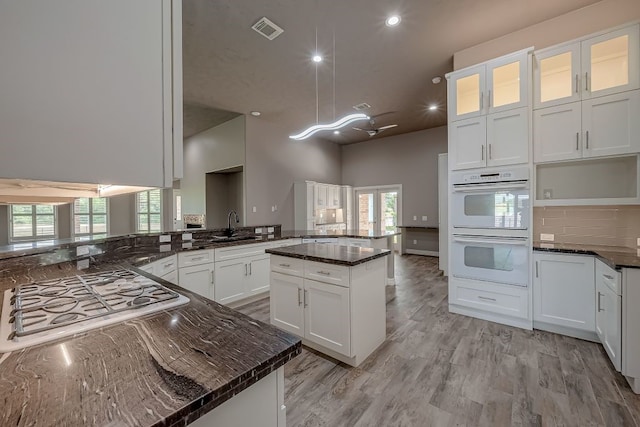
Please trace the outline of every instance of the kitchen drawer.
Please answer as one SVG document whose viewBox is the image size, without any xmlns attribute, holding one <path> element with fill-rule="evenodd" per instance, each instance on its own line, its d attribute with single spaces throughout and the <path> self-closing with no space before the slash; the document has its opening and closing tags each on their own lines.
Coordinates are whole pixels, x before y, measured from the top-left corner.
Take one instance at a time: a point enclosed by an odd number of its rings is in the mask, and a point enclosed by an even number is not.
<svg viewBox="0 0 640 427">
<path fill-rule="evenodd" d="M 184 252 L 178 254 L 178 266 L 181 268 L 189 266 L 199 265 L 214 262 L 214 250 L 211 249 L 207 250 L 203 250 Z"/>
<path fill-rule="evenodd" d="M 595 266 L 596 282 L 600 281 L 614 292 L 618 296 L 622 295 L 621 290 L 621 273 L 611 268 L 607 265 L 598 259 L 596 259 Z"/>
<path fill-rule="evenodd" d="M 280 273 L 299 277 L 303 277 L 304 273 L 304 262 L 302 259 L 298 259 L 289 257 L 285 257 L 271 254 L 271 271 Z"/>
<path fill-rule="evenodd" d="M 269 247 L 273 243 L 253 243 L 251 244 L 245 244 L 241 245 L 215 249 L 215 261 L 218 262 L 233 259 L 252 256 L 257 255 L 264 254 L 265 249 Z"/>
<path fill-rule="evenodd" d="M 527 319 L 528 317 L 528 301 L 526 288 L 520 289 L 513 287 L 497 285 L 487 283 L 458 280 L 456 284 L 451 284 L 450 289 L 451 292 L 450 303 L 468 307 L 492 313 Z"/>
<path fill-rule="evenodd" d="M 153 274 L 160 277 L 164 278 L 164 276 L 176 270 L 177 268 L 177 255 L 172 255 L 172 256 L 159 260 L 154 263 L 154 270 Z"/>
<path fill-rule="evenodd" d="M 349 268 L 348 266 L 334 265 L 325 263 L 310 261 L 305 261 L 304 266 L 304 276 L 309 279 L 345 287 L 349 287 L 350 281 Z"/>
</svg>

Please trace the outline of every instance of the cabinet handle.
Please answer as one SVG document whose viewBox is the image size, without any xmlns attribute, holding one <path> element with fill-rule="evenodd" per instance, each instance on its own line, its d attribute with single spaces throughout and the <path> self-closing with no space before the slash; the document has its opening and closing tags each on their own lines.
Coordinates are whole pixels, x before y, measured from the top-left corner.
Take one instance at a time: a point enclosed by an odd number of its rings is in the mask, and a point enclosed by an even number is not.
<svg viewBox="0 0 640 427">
<path fill-rule="evenodd" d="M 589 76 L 588 72 L 585 72 L 585 91 L 589 91 Z"/>
<path fill-rule="evenodd" d="M 491 98 L 491 89 L 489 89 L 488 92 L 488 108 L 491 108 L 492 103 Z"/>
<path fill-rule="evenodd" d="M 600 312 L 605 310 L 601 308 L 601 296 L 603 295 L 602 293 L 598 291 L 597 302 L 597 311 Z"/>
<path fill-rule="evenodd" d="M 252 275 L 252 263 L 250 263 L 248 264 L 249 268 L 249 275 Z"/>
<path fill-rule="evenodd" d="M 330 272 L 322 271 L 318 271 L 317 273 L 322 275 L 329 276 L 332 274 Z"/>
<path fill-rule="evenodd" d="M 478 299 L 490 301 L 494 302 L 498 301 L 494 298 L 484 297 L 482 296 L 478 296 Z"/>
<path fill-rule="evenodd" d="M 490 142 L 489 147 L 488 155 L 489 153 L 489 159 L 492 159 L 492 145 Z"/>
<path fill-rule="evenodd" d="M 174 265 L 172 264 L 174 263 L 167 263 L 163 265 L 164 268 L 168 268 Z"/>
<path fill-rule="evenodd" d="M 248 274 L 248 268 L 247 266 L 249 265 L 245 264 L 244 263 L 245 269 L 245 276 L 249 275 Z"/>
<path fill-rule="evenodd" d="M 285 264 L 282 263 L 278 265 L 282 267 L 289 268 L 290 266 L 290 264 Z"/>
<path fill-rule="evenodd" d="M 484 145 L 482 145 L 481 148 L 481 159 L 482 161 L 486 160 L 484 158 Z"/>
<path fill-rule="evenodd" d="M 579 91 L 579 74 L 576 74 L 575 77 L 575 92 L 578 93 Z"/>
<path fill-rule="evenodd" d="M 191 261 L 197 261 L 202 260 L 205 258 L 202 256 L 197 257 L 191 258 Z"/>
<path fill-rule="evenodd" d="M 308 307 L 308 292 L 305 288 L 304 293 L 304 307 Z"/>
<path fill-rule="evenodd" d="M 589 132 L 587 129 L 586 134 L 586 149 L 589 149 Z"/>
<path fill-rule="evenodd" d="M 214 271 L 211 271 L 211 284 L 214 284 Z"/>
<path fill-rule="evenodd" d="M 302 297 L 303 299 L 302 295 L 302 291 L 301 293 L 302 289 L 300 288 L 298 288 L 298 305 L 300 306 L 303 304 Z"/>
<path fill-rule="evenodd" d="M 539 277 L 538 262 L 537 260 L 535 263 L 535 275 L 537 279 Z"/>
<path fill-rule="evenodd" d="M 484 108 L 484 94 L 485 93 L 481 92 L 480 103 L 480 110 L 483 110 Z"/>
<path fill-rule="evenodd" d="M 614 280 L 614 277 L 610 275 L 604 274 L 603 275 L 604 277 L 610 280 Z"/>
<path fill-rule="evenodd" d="M 580 150 L 579 149 L 579 132 L 576 132 L 576 151 Z"/>
</svg>

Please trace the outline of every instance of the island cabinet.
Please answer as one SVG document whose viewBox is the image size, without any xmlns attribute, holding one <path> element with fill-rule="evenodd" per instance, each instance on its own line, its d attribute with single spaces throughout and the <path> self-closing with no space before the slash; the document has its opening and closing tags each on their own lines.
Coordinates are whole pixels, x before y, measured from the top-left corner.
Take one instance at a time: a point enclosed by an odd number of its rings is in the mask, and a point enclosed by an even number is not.
<svg viewBox="0 0 640 427">
<path fill-rule="evenodd" d="M 352 366 L 358 366 L 384 341 L 386 334 L 385 288 L 386 276 L 386 259 L 380 258 L 352 266 L 338 265 L 271 254 L 271 266 L 270 320 L 271 324 L 302 338 L 304 344 Z"/>
<path fill-rule="evenodd" d="M 120 0 L 98 1 L 57 0 L 53 1 L 0 1 L 0 50 L 3 64 L 0 70 L 0 91 L 3 105 L 0 115 L 0 146 L 4 147 L 0 160 L 0 177 L 76 183 L 115 184 L 151 187 L 171 187 L 173 179 L 182 178 L 182 0 Z"/>
<path fill-rule="evenodd" d="M 178 254 L 178 284 L 184 288 L 196 293 L 211 300 L 215 300 L 214 279 L 214 249 L 191 251 Z"/>
</svg>

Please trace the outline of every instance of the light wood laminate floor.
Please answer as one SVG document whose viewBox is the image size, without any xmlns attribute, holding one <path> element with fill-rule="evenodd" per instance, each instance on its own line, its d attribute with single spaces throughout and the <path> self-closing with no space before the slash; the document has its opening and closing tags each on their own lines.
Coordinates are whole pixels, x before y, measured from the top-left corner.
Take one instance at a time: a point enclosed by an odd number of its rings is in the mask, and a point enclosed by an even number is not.
<svg viewBox="0 0 640 427">
<path fill-rule="evenodd" d="M 605 425 L 610 426 L 631 426 L 640 423 L 640 397 L 634 394 L 622 376 L 615 371 L 601 345 L 541 331 L 528 331 L 449 313 L 447 302 L 447 281 L 438 269 L 437 258 L 406 255 L 396 257 L 396 287 L 387 288 L 387 340 L 359 368 L 353 368 L 304 347 L 301 355 L 285 366 L 285 403 L 287 407 L 287 426 L 503 426 L 518 425 L 571 426 Z M 243 313 L 269 323 L 269 299 L 265 299 L 240 308 Z"/>
</svg>

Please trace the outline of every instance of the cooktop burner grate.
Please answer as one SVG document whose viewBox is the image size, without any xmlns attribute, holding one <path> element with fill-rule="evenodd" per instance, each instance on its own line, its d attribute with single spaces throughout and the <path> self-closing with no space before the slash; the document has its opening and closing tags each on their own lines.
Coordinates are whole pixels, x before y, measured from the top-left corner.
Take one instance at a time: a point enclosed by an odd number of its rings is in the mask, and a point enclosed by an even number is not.
<svg viewBox="0 0 640 427">
<path fill-rule="evenodd" d="M 8 321 L 13 324 L 13 330 L 9 336 L 9 340 L 53 330 L 77 323 L 114 317 L 118 314 L 177 299 L 182 296 L 177 293 L 154 281 L 129 270 L 122 269 L 113 271 L 74 276 L 74 277 L 37 282 L 19 286 L 12 291 L 10 302 L 11 310 Z"/>
</svg>

